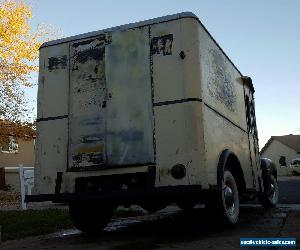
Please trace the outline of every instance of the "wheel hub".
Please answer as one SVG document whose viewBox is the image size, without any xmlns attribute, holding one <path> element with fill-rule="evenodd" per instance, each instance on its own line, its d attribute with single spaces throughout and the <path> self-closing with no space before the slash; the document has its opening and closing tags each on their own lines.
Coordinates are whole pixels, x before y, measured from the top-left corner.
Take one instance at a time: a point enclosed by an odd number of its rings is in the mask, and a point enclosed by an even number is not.
<svg viewBox="0 0 300 250">
<path fill-rule="evenodd" d="M 224 189 L 224 197 L 226 209 L 230 215 L 232 215 L 234 211 L 235 207 L 234 199 L 234 195 L 232 190 L 229 186 L 225 186 Z"/>
<path fill-rule="evenodd" d="M 269 197 L 273 200 L 275 198 L 276 192 L 274 183 L 271 183 L 270 186 Z"/>
</svg>

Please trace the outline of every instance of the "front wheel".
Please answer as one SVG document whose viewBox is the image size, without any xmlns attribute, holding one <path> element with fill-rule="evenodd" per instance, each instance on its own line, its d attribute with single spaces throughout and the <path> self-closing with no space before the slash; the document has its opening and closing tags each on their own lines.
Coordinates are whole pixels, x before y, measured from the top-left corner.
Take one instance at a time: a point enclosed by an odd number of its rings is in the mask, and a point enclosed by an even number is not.
<svg viewBox="0 0 300 250">
<path fill-rule="evenodd" d="M 94 233 L 99 232 L 103 230 L 110 220 L 114 209 L 112 206 L 104 206 L 97 202 L 73 202 L 69 204 L 69 214 L 72 221 L 75 227 L 79 230 L 83 232 L 90 233 Z"/>
<path fill-rule="evenodd" d="M 213 213 L 213 216 L 216 216 L 220 221 L 229 226 L 237 223 L 239 214 L 239 198 L 238 189 L 234 178 L 230 171 L 225 170 L 224 175 L 222 186 L 222 190 L 218 190 L 217 196 L 210 199 L 207 205 L 208 210 Z"/>
<path fill-rule="evenodd" d="M 270 175 L 269 178 L 269 180 L 264 179 L 265 182 L 266 180 L 266 184 L 264 185 L 265 189 L 265 192 L 257 197 L 260 203 L 266 208 L 275 207 L 278 201 L 278 186 L 276 178 L 272 175 Z"/>
</svg>

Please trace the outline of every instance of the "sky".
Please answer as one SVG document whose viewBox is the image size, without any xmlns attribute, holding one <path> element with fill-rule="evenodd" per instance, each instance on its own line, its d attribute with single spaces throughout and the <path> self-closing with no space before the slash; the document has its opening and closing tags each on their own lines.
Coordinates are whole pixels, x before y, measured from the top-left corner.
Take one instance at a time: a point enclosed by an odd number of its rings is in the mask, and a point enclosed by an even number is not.
<svg viewBox="0 0 300 250">
<path fill-rule="evenodd" d="M 225 52 L 243 74 L 251 77 L 255 88 L 256 115 L 260 148 L 264 145 L 271 136 L 290 134 L 300 134 L 300 80 L 299 76 L 300 70 L 300 0 L 254 0 L 250 1 L 232 0 L 212 0 L 208 1 L 198 0 L 153 0 L 149 1 L 135 0 L 120 1 L 114 0 L 87 0 L 83 1 L 75 0 L 25 0 L 32 5 L 33 16 L 32 25 L 35 29 L 38 24 L 45 23 L 62 30 L 63 36 L 65 37 L 125 24 L 185 11 L 190 11 L 197 15 L 201 21 Z M 31 105 L 35 106 L 37 87 L 27 91 L 27 96 L 33 99 Z M 31 81 L 36 82 L 38 77 L 33 77 Z"/>
</svg>

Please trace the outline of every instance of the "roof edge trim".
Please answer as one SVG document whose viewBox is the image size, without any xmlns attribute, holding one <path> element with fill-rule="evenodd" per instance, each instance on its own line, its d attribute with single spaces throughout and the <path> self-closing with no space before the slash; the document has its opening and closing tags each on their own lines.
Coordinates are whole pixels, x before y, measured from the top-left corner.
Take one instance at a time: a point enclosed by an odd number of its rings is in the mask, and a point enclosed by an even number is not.
<svg viewBox="0 0 300 250">
<path fill-rule="evenodd" d="M 104 29 L 81 34 L 68 37 L 51 41 L 46 42 L 41 45 L 40 48 L 51 46 L 76 40 L 81 39 L 83 39 L 93 37 L 104 33 L 116 31 L 121 31 L 134 28 L 160 23 L 183 18 L 194 18 L 198 20 L 199 21 L 198 17 L 193 13 L 191 12 L 181 12 L 183 13 L 179 13 L 151 19 L 146 20 L 127 24 Z"/>
</svg>

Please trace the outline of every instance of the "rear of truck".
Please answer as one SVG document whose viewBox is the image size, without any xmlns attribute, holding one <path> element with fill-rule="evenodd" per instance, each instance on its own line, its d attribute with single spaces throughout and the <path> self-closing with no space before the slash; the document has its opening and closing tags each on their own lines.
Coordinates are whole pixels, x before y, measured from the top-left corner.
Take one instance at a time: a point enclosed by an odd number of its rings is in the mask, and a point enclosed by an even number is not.
<svg viewBox="0 0 300 250">
<path fill-rule="evenodd" d="M 38 193 L 55 193 L 75 192 L 75 181 L 79 177 L 103 175 L 103 173 L 111 174 L 129 172 L 122 169 L 130 168 L 130 172 L 145 172 L 145 167 L 154 164 L 152 96 L 149 69 L 149 60 L 148 29 L 139 29 L 121 32 L 109 32 L 91 37 L 49 46 L 42 47 L 40 51 L 40 69 L 38 99 L 37 137 L 36 150 L 36 188 Z M 81 187 L 88 184 L 83 181 L 77 185 Z"/>
<path fill-rule="evenodd" d="M 50 200 L 58 202 L 70 202 L 100 200 L 111 201 L 120 204 L 142 203 L 149 208 L 148 198 L 165 197 L 197 193 L 206 185 L 205 176 L 200 174 L 205 166 L 200 162 L 204 154 L 201 142 L 203 138 L 201 127 L 201 94 L 199 64 L 199 46 L 197 40 L 198 20 L 191 12 L 171 16 L 86 34 L 46 43 L 40 48 L 40 62 L 35 174 L 34 196 L 27 196 L 27 201 L 39 201 Z M 159 204 L 155 209 L 166 204 Z"/>
</svg>

